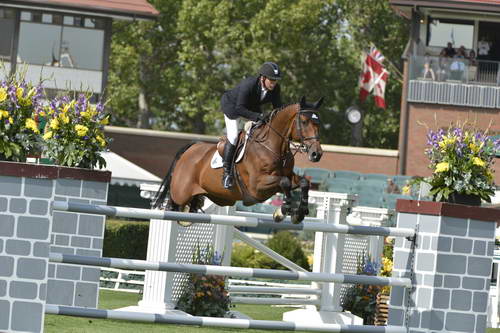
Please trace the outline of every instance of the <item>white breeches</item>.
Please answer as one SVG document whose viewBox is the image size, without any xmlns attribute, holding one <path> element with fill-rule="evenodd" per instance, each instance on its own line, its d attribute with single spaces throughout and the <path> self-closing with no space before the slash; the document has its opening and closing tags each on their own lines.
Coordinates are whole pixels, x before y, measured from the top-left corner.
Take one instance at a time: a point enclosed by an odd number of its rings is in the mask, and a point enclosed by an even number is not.
<svg viewBox="0 0 500 333">
<path fill-rule="evenodd" d="M 236 145 L 238 137 L 239 119 L 240 118 L 234 119 L 229 119 L 225 114 L 224 116 L 226 127 L 226 133 L 228 141 L 233 145 Z"/>
</svg>

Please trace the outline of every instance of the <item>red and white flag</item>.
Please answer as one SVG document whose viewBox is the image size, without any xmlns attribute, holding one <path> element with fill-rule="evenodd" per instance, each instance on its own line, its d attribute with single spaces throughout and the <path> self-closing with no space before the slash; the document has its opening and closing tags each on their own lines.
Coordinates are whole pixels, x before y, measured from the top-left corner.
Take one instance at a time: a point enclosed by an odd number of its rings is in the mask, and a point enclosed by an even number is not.
<svg viewBox="0 0 500 333">
<path fill-rule="evenodd" d="M 379 107 L 385 109 L 386 107 L 384 96 L 386 84 L 389 73 L 382 64 L 385 58 L 377 48 L 372 46 L 369 54 L 364 54 L 363 70 L 360 76 L 359 84 L 360 88 L 360 101 L 364 102 L 369 94 L 373 91 L 374 92 L 375 104 Z"/>
</svg>

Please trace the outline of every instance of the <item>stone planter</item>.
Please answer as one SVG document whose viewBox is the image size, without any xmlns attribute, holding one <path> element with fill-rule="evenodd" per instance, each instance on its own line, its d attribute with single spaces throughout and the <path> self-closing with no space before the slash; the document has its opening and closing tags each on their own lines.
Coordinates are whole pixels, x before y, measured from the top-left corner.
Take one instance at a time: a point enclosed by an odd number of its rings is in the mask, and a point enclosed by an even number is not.
<svg viewBox="0 0 500 333">
<path fill-rule="evenodd" d="M 95 256 L 101 256 L 104 231 L 104 217 L 94 215 L 56 212 L 52 215 L 51 206 L 53 201 L 105 204 L 107 199 L 108 186 L 111 176 L 110 172 L 94 171 L 82 169 L 9 162 L 0 162 L 0 331 L 22 331 L 39 332 L 43 330 L 44 307 L 46 302 L 52 304 L 96 308 L 98 299 L 98 290 L 100 270 L 96 268 L 73 265 L 49 263 L 49 252 Z"/>
<path fill-rule="evenodd" d="M 417 333 L 432 332 L 486 332 L 487 309 L 494 245 L 496 224 L 500 219 L 500 210 L 491 208 L 477 207 L 438 202 L 398 200 L 396 209 L 398 213 L 397 227 L 417 229 L 415 252 L 412 247 L 412 242 L 404 238 L 395 239 L 393 277 L 407 277 L 412 279 L 414 288 L 410 290 L 399 287 L 392 287 L 391 293 L 388 325 L 408 326 L 411 332 Z"/>
</svg>

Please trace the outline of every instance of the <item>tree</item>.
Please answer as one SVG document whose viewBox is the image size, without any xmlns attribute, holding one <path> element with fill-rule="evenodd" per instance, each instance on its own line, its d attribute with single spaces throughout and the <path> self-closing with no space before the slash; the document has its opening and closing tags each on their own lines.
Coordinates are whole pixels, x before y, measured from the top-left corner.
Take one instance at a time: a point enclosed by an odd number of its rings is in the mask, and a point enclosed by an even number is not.
<svg viewBox="0 0 500 333">
<path fill-rule="evenodd" d="M 244 77 L 256 73 L 263 61 L 275 61 L 283 68 L 282 94 L 285 102 L 297 102 L 303 94 L 311 101 L 325 95 L 326 99 L 321 116 L 323 129 L 321 133 L 322 142 L 333 144 L 348 144 L 350 130 L 344 118 L 344 111 L 356 101 L 358 92 L 357 84 L 361 68 L 360 53 L 371 42 L 375 43 L 389 60 L 396 63 L 402 52 L 404 36 L 407 29 L 391 10 L 386 0 L 350 2 L 346 0 L 254 0 L 185 0 L 180 2 L 172 0 L 151 1 L 161 13 L 157 22 L 114 23 L 109 94 L 116 124 L 147 127 L 152 123 L 153 128 L 204 134 L 221 134 L 224 127 L 223 116 L 219 111 L 221 94 L 226 90 L 232 88 Z M 387 111 L 378 110 L 370 103 L 362 107 L 366 110 L 364 135 L 366 146 L 396 148 L 401 85 L 392 75 L 385 93 L 389 106 Z"/>
</svg>

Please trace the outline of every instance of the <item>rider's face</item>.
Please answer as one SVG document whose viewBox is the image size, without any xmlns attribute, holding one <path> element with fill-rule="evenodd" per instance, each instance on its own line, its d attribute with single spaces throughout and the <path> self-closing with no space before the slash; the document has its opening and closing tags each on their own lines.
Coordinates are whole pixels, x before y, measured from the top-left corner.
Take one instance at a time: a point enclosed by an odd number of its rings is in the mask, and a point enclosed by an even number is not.
<svg viewBox="0 0 500 333">
<path fill-rule="evenodd" d="M 277 81 L 276 80 L 272 80 L 266 77 L 263 78 L 263 83 L 264 87 L 268 90 L 273 90 L 275 87 L 277 83 Z"/>
</svg>

